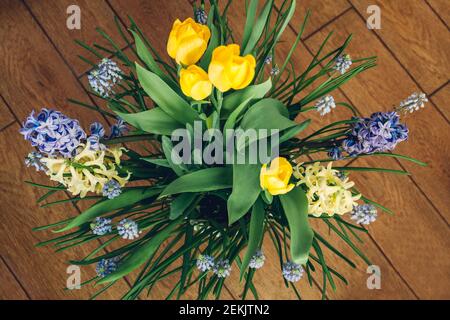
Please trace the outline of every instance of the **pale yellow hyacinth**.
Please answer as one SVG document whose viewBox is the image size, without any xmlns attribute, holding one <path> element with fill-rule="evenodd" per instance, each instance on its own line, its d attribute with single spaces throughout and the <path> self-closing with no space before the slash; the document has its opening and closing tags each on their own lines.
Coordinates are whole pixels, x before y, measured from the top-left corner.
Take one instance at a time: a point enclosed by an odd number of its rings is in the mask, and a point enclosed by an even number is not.
<svg viewBox="0 0 450 320">
<path fill-rule="evenodd" d="M 81 198 L 84 198 L 88 192 L 101 193 L 104 186 L 109 180 L 114 179 L 123 187 L 131 176 L 129 172 L 126 177 L 120 177 L 116 167 L 120 165 L 123 148 L 114 148 L 95 151 L 90 149 L 90 145 L 88 141 L 87 144 L 80 144 L 81 151 L 73 158 L 69 159 L 63 158 L 42 158 L 41 160 L 47 167 L 47 174 L 52 181 L 56 181 L 65 186 L 72 195 L 80 195 Z"/>
<path fill-rule="evenodd" d="M 356 201 L 360 199 L 361 195 L 352 195 L 350 189 L 354 186 L 354 182 L 349 181 L 347 177 L 342 179 L 337 176 L 338 171 L 331 168 L 333 167 L 331 161 L 326 167 L 317 162 L 312 165 L 301 166 L 301 164 L 297 165 L 294 172 L 294 176 L 299 180 L 297 185 L 305 185 L 307 190 L 306 194 L 309 206 L 309 213 L 317 217 L 326 214 L 331 216 L 335 214 L 342 215 L 351 211 L 356 204 Z"/>
</svg>

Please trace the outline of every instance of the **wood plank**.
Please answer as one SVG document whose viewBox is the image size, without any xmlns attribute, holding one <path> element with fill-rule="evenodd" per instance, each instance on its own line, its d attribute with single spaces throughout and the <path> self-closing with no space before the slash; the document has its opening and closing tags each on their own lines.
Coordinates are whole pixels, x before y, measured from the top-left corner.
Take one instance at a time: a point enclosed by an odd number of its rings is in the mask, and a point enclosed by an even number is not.
<svg viewBox="0 0 450 320">
<path fill-rule="evenodd" d="M 95 63 L 99 62 L 99 58 L 85 50 L 74 42 L 74 40 L 81 40 L 90 45 L 96 43 L 110 49 L 114 48 L 95 30 L 99 28 L 104 30 L 114 38 L 122 49 L 127 43 L 120 37 L 114 21 L 114 14 L 106 1 L 70 0 L 62 0 L 53 2 L 49 11 L 49 3 L 44 1 L 34 1 L 26 0 L 27 5 L 66 60 L 79 76 L 88 70 L 92 67 L 77 57 L 80 54 Z M 66 26 L 66 22 L 69 16 L 66 12 L 69 5 L 75 5 L 79 6 L 81 14 L 81 29 L 70 29 Z M 110 56 L 106 53 L 102 52 L 106 56 Z"/>
<path fill-rule="evenodd" d="M 0 256 L 0 283 L 2 284 L 0 287 L 0 300 L 29 300 L 25 292 L 19 283 L 6 264 L 3 258 Z"/>
<path fill-rule="evenodd" d="M 374 30 L 383 40 L 423 89 L 426 93 L 430 93 L 448 80 L 450 72 L 450 57 L 448 53 L 450 50 L 450 34 L 448 30 L 424 1 L 414 0 L 380 1 L 364 0 L 351 0 L 352 3 L 362 16 L 367 17 L 366 9 L 370 5 L 378 5 L 381 9 L 381 30 Z"/>
<path fill-rule="evenodd" d="M 449 106 L 450 100 L 450 85 L 449 83 L 446 85 L 438 91 L 432 96 L 431 95 L 431 100 L 436 106 L 438 108 L 443 112 L 447 119 L 450 119 L 450 110 Z"/>
<path fill-rule="evenodd" d="M 447 0 L 426 0 L 427 3 L 433 8 L 435 12 L 443 21 L 446 25 L 448 28 L 450 24 L 450 7 Z"/>
<path fill-rule="evenodd" d="M 369 115 L 373 112 L 379 110 L 385 111 L 391 109 L 412 93 L 419 90 L 407 74 L 381 43 L 374 34 L 367 30 L 363 22 L 355 12 L 349 12 L 319 34 L 308 40 L 307 44 L 312 48 L 317 48 L 328 32 L 333 29 L 342 31 L 332 38 L 330 44 L 337 45 L 350 33 L 354 34 L 353 40 L 348 49 L 349 53 L 355 58 L 373 55 L 378 55 L 377 68 L 367 71 L 343 86 L 343 90 L 349 98 L 359 109 L 364 115 Z M 412 156 L 429 163 L 428 167 L 424 168 L 408 162 L 404 162 L 401 164 L 413 174 L 412 178 L 432 201 L 448 222 L 450 218 L 449 208 L 450 202 L 447 192 L 450 188 L 450 170 L 447 165 L 450 143 L 447 138 L 448 126 L 447 122 L 430 102 L 426 108 L 411 115 L 407 115 L 401 118 L 408 126 L 410 130 L 410 137 L 407 143 L 399 143 L 396 152 Z M 439 179 L 430 178 L 439 176 Z M 400 83 L 397 79 L 402 79 Z"/>
<path fill-rule="evenodd" d="M 23 158 L 31 149 L 29 143 L 25 141 L 18 135 L 19 125 L 15 124 L 2 131 L 0 140 L 1 160 L 4 164 L 0 170 L 3 182 L 0 187 L 2 207 L 3 222 L 0 228 L 3 236 L 0 243 L 1 252 L 8 264 L 20 280 L 32 299 L 86 299 L 99 289 L 88 286 L 80 290 L 62 290 L 66 286 L 68 261 L 72 259 L 83 258 L 94 248 L 90 245 L 59 253 L 55 253 L 53 248 L 48 246 L 41 248 L 33 247 L 37 242 L 55 236 L 50 232 L 32 232 L 32 228 L 62 220 L 77 214 L 70 205 L 66 205 L 41 209 L 36 202 L 39 197 L 46 193 L 42 190 L 23 183 L 27 180 L 45 184 L 49 182 L 46 176 L 24 166 Z M 104 294 L 99 298 L 119 298 L 126 288 L 119 282 L 116 287 Z M 90 266 L 81 269 L 81 281 L 85 281 L 95 274 L 94 267 Z M 57 200 L 65 199 L 65 195 L 61 194 L 51 198 Z"/>
<path fill-rule="evenodd" d="M 437 212 L 409 178 L 396 176 L 369 174 L 360 174 L 361 178 L 356 179 L 358 188 L 370 198 L 381 201 L 398 213 L 397 218 L 388 224 L 383 218 L 370 229 L 374 238 L 392 263 L 420 298 L 433 298 L 447 295 L 446 285 L 440 279 L 447 277 L 448 265 L 450 261 L 446 247 L 448 236 L 448 228 Z M 359 76 L 343 86 L 343 91 L 365 116 L 377 110 L 387 110 L 417 89 L 406 73 L 374 35 L 366 29 L 365 24 L 355 12 L 350 11 L 306 42 L 310 48 L 317 48 L 330 30 L 340 30 L 331 40 L 329 45 L 336 46 L 350 33 L 354 34 L 353 40 L 349 47 L 348 52 L 353 58 L 374 55 L 378 56 L 378 67 Z M 396 151 L 428 160 L 432 159 L 433 163 L 429 168 L 416 168 L 406 163 L 402 164 L 414 173 L 414 178 L 430 197 L 439 198 L 439 193 L 446 199 L 447 181 L 445 181 L 446 157 L 448 145 L 444 136 L 448 129 L 445 119 L 430 105 L 427 110 L 416 114 L 407 120 L 411 133 L 410 141 L 400 144 Z M 382 166 L 393 168 L 400 168 L 398 162 L 391 159 L 360 158 L 355 165 Z M 417 274 L 427 274 L 429 277 L 418 277 Z M 429 171 L 426 177 L 421 170 Z M 377 188 L 373 186 L 383 186 L 383 188 Z M 441 179 L 429 178 L 435 176 Z M 434 259 L 438 255 L 441 259 Z"/>
<path fill-rule="evenodd" d="M 4 128 L 6 126 L 10 124 L 14 121 L 14 117 L 13 116 L 6 105 L 2 98 L 0 96 L 0 130 Z"/>
<path fill-rule="evenodd" d="M 291 25 L 296 28 L 299 29 L 303 22 L 307 10 L 310 9 L 311 13 L 308 24 L 302 37 L 303 39 L 308 37 L 317 30 L 337 16 L 343 13 L 343 12 L 351 7 L 348 1 L 344 0 L 323 0 L 319 1 L 315 0 L 303 0 L 301 1 L 297 1 L 295 13 L 291 21 Z M 283 0 L 276 0 L 275 3 L 279 9 L 283 1 Z"/>
</svg>

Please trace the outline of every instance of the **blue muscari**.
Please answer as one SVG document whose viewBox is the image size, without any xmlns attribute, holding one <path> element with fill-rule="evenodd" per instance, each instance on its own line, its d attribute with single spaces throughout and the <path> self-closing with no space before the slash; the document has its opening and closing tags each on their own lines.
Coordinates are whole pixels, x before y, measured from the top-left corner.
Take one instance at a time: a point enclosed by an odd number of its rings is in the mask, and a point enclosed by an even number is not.
<svg viewBox="0 0 450 320">
<path fill-rule="evenodd" d="M 64 157 L 69 157 L 73 156 L 82 140 L 86 138 L 86 134 L 79 124 L 78 120 L 71 119 L 58 111 L 43 108 L 36 116 L 34 111 L 28 116 L 20 130 L 25 139 L 31 142 L 31 145 L 37 148 L 39 152 L 47 156 L 56 156 L 61 155 Z"/>
<path fill-rule="evenodd" d="M 302 266 L 293 262 L 289 261 L 283 265 L 283 267 L 282 272 L 283 276 L 287 281 L 292 282 L 296 282 L 300 280 L 303 274 L 303 270 Z"/>
<path fill-rule="evenodd" d="M 98 217 L 97 217 L 93 223 L 92 222 L 90 226 L 93 234 L 98 235 L 104 235 L 112 231 L 112 223 L 111 225 L 112 220 L 108 218 Z"/>
<path fill-rule="evenodd" d="M 121 194 L 122 190 L 120 185 L 116 180 L 112 179 L 105 183 L 105 184 L 102 191 L 103 195 L 109 199 L 111 199 L 115 198 Z"/>
<path fill-rule="evenodd" d="M 131 219 L 129 219 L 125 218 L 119 222 L 118 227 L 117 225 L 118 234 L 124 239 L 132 240 L 138 237 L 139 237 L 139 228 L 137 223 Z"/>
<path fill-rule="evenodd" d="M 342 143 L 342 148 L 352 156 L 356 156 L 362 154 L 370 154 L 376 152 L 384 152 L 393 150 L 399 142 L 407 140 L 408 136 L 408 128 L 399 122 L 399 115 L 395 112 L 378 112 L 372 114 L 370 118 L 353 118 L 359 120 L 352 124 L 352 129 L 349 135 Z"/>
<path fill-rule="evenodd" d="M 117 268 L 118 263 L 118 259 L 117 258 L 113 258 L 111 259 L 103 259 L 98 262 L 96 268 L 96 272 L 98 276 L 102 278 L 110 274 L 116 270 Z"/>
<path fill-rule="evenodd" d="M 204 255 L 200 254 L 197 259 L 196 261 L 196 265 L 199 270 L 203 272 L 211 270 L 214 265 L 214 259 L 212 256 L 208 255 Z"/>
</svg>

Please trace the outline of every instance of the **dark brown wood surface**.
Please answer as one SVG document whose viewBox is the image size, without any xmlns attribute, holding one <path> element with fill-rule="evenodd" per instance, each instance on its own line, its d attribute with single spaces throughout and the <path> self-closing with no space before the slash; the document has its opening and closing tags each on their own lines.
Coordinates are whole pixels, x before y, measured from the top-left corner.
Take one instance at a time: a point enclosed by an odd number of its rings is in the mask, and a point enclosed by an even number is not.
<svg viewBox="0 0 450 320">
<path fill-rule="evenodd" d="M 426 168 L 388 158 L 361 158 L 354 162 L 354 166 L 380 166 L 411 171 L 412 175 L 405 177 L 375 173 L 355 173 L 351 175 L 360 190 L 368 197 L 384 204 L 396 212 L 395 217 L 380 213 L 377 221 L 369 227 L 370 233 L 360 246 L 373 263 L 381 267 L 382 285 L 380 290 L 368 290 L 366 283 L 368 276 L 364 262 L 352 256 L 359 269 L 352 269 L 330 252 L 325 252 L 328 261 L 350 281 L 348 286 L 337 281 L 337 291 L 328 293 L 329 299 L 417 299 L 450 298 L 450 257 L 449 253 L 450 185 L 449 98 L 450 48 L 449 25 L 450 7 L 447 0 L 298 0 L 297 11 L 276 52 L 281 56 L 288 52 L 307 9 L 313 9 L 310 23 L 294 56 L 294 63 L 299 70 L 303 70 L 329 31 L 336 31 L 330 42 L 334 47 L 352 32 L 353 40 L 347 51 L 355 58 L 371 55 L 378 55 L 378 67 L 354 79 L 333 94 L 337 100 L 353 104 L 363 116 L 379 110 L 388 110 L 415 91 L 424 91 L 431 98 L 426 108 L 405 118 L 412 135 L 408 142 L 399 145 L 397 151 L 425 161 L 430 165 Z M 49 234 L 32 232 L 32 228 L 76 215 L 82 209 L 68 204 L 42 209 L 35 203 L 43 192 L 22 182 L 26 180 L 45 183 L 45 177 L 24 166 L 23 159 L 29 150 L 28 144 L 18 133 L 21 121 L 34 109 L 45 107 L 60 109 L 86 126 L 94 120 L 106 122 L 99 114 L 68 104 L 67 97 L 95 104 L 100 102 L 88 96 L 86 86 L 86 72 L 91 68 L 76 56 L 82 54 L 97 63 L 95 56 L 87 54 L 72 41 L 76 39 L 110 48 L 94 30 L 101 27 L 118 40 L 120 48 L 130 52 L 128 45 L 119 35 L 115 28 L 114 16 L 118 16 L 117 23 L 128 26 L 128 14 L 140 25 L 157 50 L 166 58 L 166 40 L 173 21 L 193 15 L 190 0 L 60 0 L 2 0 L 0 4 L 0 71 L 2 78 L 0 85 L 0 209 L 2 220 L 0 231 L 0 299 L 87 299 L 96 290 L 88 286 L 81 290 L 65 291 L 67 260 L 87 255 L 94 246 L 56 253 L 50 248 L 34 248 L 35 243 L 46 238 Z M 266 265 L 256 276 L 256 284 L 262 299 L 295 299 L 294 293 L 284 288 L 275 252 L 268 240 L 265 245 Z M 239 39 L 245 22 L 243 0 L 235 0 L 230 10 L 230 21 Z M 381 7 L 381 30 L 370 30 L 366 28 L 367 8 L 371 3 Z M 67 6 L 77 4 L 81 10 L 81 30 L 69 30 L 66 26 Z M 224 298 L 240 299 L 241 288 L 235 266 L 233 275 L 225 283 Z M 304 299 L 320 299 L 320 276 L 311 289 L 304 278 L 298 285 Z M 102 299 L 119 299 L 129 287 L 131 276 L 101 295 Z M 348 112 L 336 109 L 329 117 L 322 118 L 312 114 L 314 128 L 348 116 Z M 176 281 L 176 276 L 162 281 L 149 299 L 162 299 Z M 330 234 L 330 242 L 351 257 L 350 249 Z M 94 274 L 93 268 L 83 268 L 82 281 Z M 315 224 L 317 231 L 328 236 L 328 230 Z M 188 293 L 185 298 L 195 297 Z"/>
</svg>

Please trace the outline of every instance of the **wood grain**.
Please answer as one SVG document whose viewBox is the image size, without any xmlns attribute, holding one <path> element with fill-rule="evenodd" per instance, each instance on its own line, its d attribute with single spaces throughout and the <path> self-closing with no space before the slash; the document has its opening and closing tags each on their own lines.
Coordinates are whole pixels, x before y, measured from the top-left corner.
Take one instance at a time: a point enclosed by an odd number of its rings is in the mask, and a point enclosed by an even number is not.
<svg viewBox="0 0 450 320">
<path fill-rule="evenodd" d="M 432 97 L 431 95 L 431 101 L 443 112 L 447 119 L 450 119 L 450 105 L 449 107 L 450 101 L 450 84 L 447 84 L 433 95 Z"/>
<path fill-rule="evenodd" d="M 0 130 L 1 130 L 6 126 L 10 124 L 14 121 L 14 117 L 13 116 L 6 105 L 2 98 L 0 96 Z"/>
<path fill-rule="evenodd" d="M 450 24 L 450 7 L 447 0 L 426 0 L 427 3 L 432 7 L 436 14 L 437 15 L 442 19 L 443 23 L 445 23 L 447 27 L 448 28 Z"/>
<path fill-rule="evenodd" d="M 297 29 L 299 29 L 303 22 L 307 10 L 310 9 L 311 13 L 307 27 L 302 37 L 303 38 L 307 38 L 314 32 L 337 16 L 343 13 L 343 12 L 351 7 L 348 1 L 344 0 L 323 0 L 319 1 L 315 0 L 304 0 L 300 1 L 297 1 L 295 12 L 290 24 Z M 283 2 L 282 0 L 276 0 L 275 3 L 279 9 Z"/>
<path fill-rule="evenodd" d="M 0 300 L 29 300 L 26 293 L 23 289 L 20 284 L 6 264 L 3 258 L 0 256 L 0 284 L 1 282 L 0 291 Z"/>
<path fill-rule="evenodd" d="M 48 1 L 38 1 L 26 0 L 26 3 L 32 12 L 63 56 L 64 58 L 75 71 L 79 75 L 89 70 L 92 67 L 77 57 L 80 54 L 94 63 L 98 62 L 99 58 L 84 49 L 75 43 L 74 40 L 80 40 L 92 46 L 95 43 L 100 45 L 110 50 L 114 48 L 96 31 L 96 28 L 100 28 L 106 31 L 117 43 L 122 49 L 127 43 L 121 38 L 114 22 L 114 15 L 106 1 L 70 0 L 61 0 L 52 2 L 50 11 Z M 70 5 L 75 5 L 79 6 L 81 15 L 81 29 L 69 29 L 66 25 L 66 21 L 70 15 L 65 12 Z M 103 56 L 110 56 L 107 52 L 98 50 Z"/>
<path fill-rule="evenodd" d="M 445 296 L 447 284 L 443 284 L 440 279 L 446 276 L 445 266 L 448 262 L 448 255 L 445 244 L 448 238 L 448 227 L 430 203 L 408 178 L 388 175 L 365 174 L 360 176 L 371 179 L 371 184 L 365 179 L 358 178 L 358 187 L 363 194 L 388 204 L 395 211 L 399 212 L 397 218 L 388 225 L 382 219 L 370 229 L 375 240 L 392 263 L 419 296 L 427 298 Z M 343 86 L 343 90 L 356 107 L 365 115 L 380 110 L 388 110 L 416 89 L 413 83 L 397 62 L 373 34 L 367 31 L 363 22 L 355 12 L 350 11 L 306 42 L 310 48 L 317 48 L 330 30 L 341 30 L 330 40 L 330 45 L 336 46 L 350 33 L 355 34 L 348 51 L 352 57 L 357 58 L 374 54 L 378 56 L 378 67 L 359 76 Z M 427 168 L 417 168 L 405 163 L 403 165 L 414 173 L 414 179 L 425 192 L 427 196 L 437 200 L 446 201 L 448 175 L 442 173 L 446 169 L 446 152 L 449 143 L 446 138 L 447 124 L 434 107 L 430 106 L 425 115 L 418 113 L 408 121 L 412 138 L 406 143 L 400 144 L 395 151 L 428 160 L 432 160 L 432 164 Z M 358 165 L 400 168 L 398 162 L 390 159 L 374 159 L 362 158 L 357 161 Z M 430 274 L 430 267 L 441 275 L 433 275 L 427 278 L 416 276 L 418 272 Z M 433 283 L 434 291 L 427 289 L 422 282 Z M 431 257 L 436 255 L 443 256 L 437 261 Z M 428 171 L 428 175 L 424 175 L 420 170 Z M 421 258 L 417 257 L 416 252 L 421 252 Z M 384 188 L 376 188 L 377 184 Z M 435 180 L 432 176 L 441 178 Z M 439 184 L 443 189 L 437 188 Z"/>
<path fill-rule="evenodd" d="M 420 85 L 426 93 L 430 93 L 448 80 L 450 72 L 450 57 L 448 53 L 450 49 L 450 32 L 442 23 L 430 8 L 424 1 L 418 0 L 375 1 L 371 0 L 351 0 L 351 2 L 363 17 L 367 17 L 366 8 L 370 5 L 378 5 L 381 10 L 381 29 L 375 31 Z"/>
</svg>

